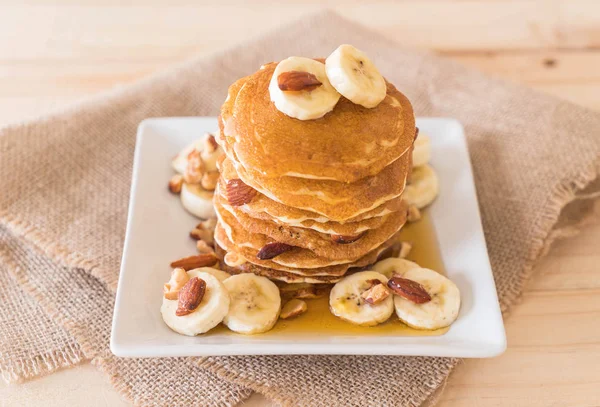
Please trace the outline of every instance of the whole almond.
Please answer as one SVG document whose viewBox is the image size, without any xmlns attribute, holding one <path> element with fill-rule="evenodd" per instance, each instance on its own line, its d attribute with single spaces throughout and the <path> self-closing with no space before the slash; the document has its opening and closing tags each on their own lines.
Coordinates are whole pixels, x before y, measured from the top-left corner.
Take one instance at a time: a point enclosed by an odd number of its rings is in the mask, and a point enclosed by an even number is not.
<svg viewBox="0 0 600 407">
<path fill-rule="evenodd" d="M 394 276 L 388 280 L 387 286 L 396 294 L 404 298 L 417 304 L 425 303 L 431 301 L 431 297 L 422 285 L 417 282 L 397 276 Z"/>
<path fill-rule="evenodd" d="M 212 266 L 217 263 L 218 259 L 214 253 L 206 253 L 182 258 L 171 263 L 171 267 L 175 268 L 180 267 L 187 271 L 197 268 L 204 267 L 208 267 Z"/>
<path fill-rule="evenodd" d="M 311 91 L 322 85 L 322 81 L 321 83 L 314 74 L 308 72 L 296 71 L 288 71 L 280 74 L 277 78 L 279 89 L 283 91 Z"/>
<path fill-rule="evenodd" d="M 227 199 L 230 205 L 235 206 L 241 206 L 248 203 L 256 196 L 257 192 L 256 190 L 246 184 L 240 179 L 233 179 L 226 182 L 226 193 Z"/>
<path fill-rule="evenodd" d="M 175 313 L 177 317 L 187 315 L 194 311 L 200 304 L 205 293 L 206 287 L 206 282 L 198 277 L 193 277 L 180 289 L 178 297 L 178 306 Z"/>
<path fill-rule="evenodd" d="M 358 240 L 366 234 L 366 231 L 356 235 L 331 235 L 331 239 L 336 243 L 341 244 L 347 244 L 352 243 Z"/>
<path fill-rule="evenodd" d="M 293 246 L 283 243 L 277 242 L 273 242 L 267 244 L 261 248 L 256 257 L 261 260 L 268 260 L 273 258 L 293 248 Z"/>
</svg>

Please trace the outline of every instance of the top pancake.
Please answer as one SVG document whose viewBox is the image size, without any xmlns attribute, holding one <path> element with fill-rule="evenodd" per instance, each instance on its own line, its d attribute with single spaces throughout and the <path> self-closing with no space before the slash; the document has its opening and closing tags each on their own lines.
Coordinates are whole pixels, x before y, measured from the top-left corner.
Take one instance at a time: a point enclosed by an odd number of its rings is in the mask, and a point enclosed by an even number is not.
<svg viewBox="0 0 600 407">
<path fill-rule="evenodd" d="M 411 147 L 415 134 L 415 121 L 411 104 L 405 96 L 388 83 L 386 98 L 377 107 L 369 109 L 353 103 L 342 96 L 333 110 L 320 119 L 303 121 L 290 117 L 279 111 L 271 101 L 268 88 L 276 63 L 270 63 L 252 75 L 237 81 L 230 87 L 228 97 L 221 110 L 220 126 L 224 136 L 232 143 L 237 158 L 242 165 L 270 178 L 285 176 L 316 179 L 328 179 L 346 182 L 353 182 L 378 173 L 385 167 L 403 155 Z"/>
</svg>

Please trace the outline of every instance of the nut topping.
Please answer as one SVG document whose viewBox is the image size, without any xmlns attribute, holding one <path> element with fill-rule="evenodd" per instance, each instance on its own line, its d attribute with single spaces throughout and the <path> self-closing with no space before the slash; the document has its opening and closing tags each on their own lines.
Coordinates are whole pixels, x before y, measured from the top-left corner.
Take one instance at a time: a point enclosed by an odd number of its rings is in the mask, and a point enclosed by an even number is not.
<svg viewBox="0 0 600 407">
<path fill-rule="evenodd" d="M 368 304 L 374 305 L 379 303 L 384 300 L 388 297 L 390 293 L 386 287 L 380 280 L 374 280 L 370 282 L 374 283 L 373 284 L 370 289 L 367 290 L 362 293 L 361 296 Z"/>
<path fill-rule="evenodd" d="M 307 305 L 304 301 L 297 299 L 292 299 L 285 304 L 281 309 L 280 318 L 283 319 L 287 319 L 295 317 L 307 311 Z"/>
<path fill-rule="evenodd" d="M 196 246 L 199 252 L 204 254 L 215 253 L 215 252 L 214 248 L 209 245 L 203 240 L 198 240 L 196 244 Z"/>
<path fill-rule="evenodd" d="M 431 297 L 422 285 L 414 281 L 397 276 L 394 276 L 388 280 L 387 286 L 396 294 L 404 298 L 417 304 L 425 303 L 431 301 Z"/>
<path fill-rule="evenodd" d="M 216 224 L 216 218 L 210 218 L 199 223 L 190 233 L 190 237 L 196 240 L 201 240 L 205 241 L 207 245 L 214 246 L 214 232 Z"/>
<path fill-rule="evenodd" d="M 187 271 L 197 268 L 204 267 L 208 267 L 212 266 L 216 264 L 218 260 L 214 253 L 204 253 L 206 254 L 201 254 L 187 257 L 177 260 L 171 263 L 171 267 L 178 267 L 182 268 Z"/>
<path fill-rule="evenodd" d="M 182 268 L 175 268 L 171 273 L 170 280 L 164 284 L 163 288 L 164 298 L 171 300 L 177 300 L 179 291 L 190 279 L 186 271 Z"/>
<path fill-rule="evenodd" d="M 170 192 L 175 194 L 179 194 L 181 191 L 183 185 L 184 179 L 182 175 L 179 174 L 175 174 L 170 180 L 168 186 Z"/>
<path fill-rule="evenodd" d="M 407 258 L 412 249 L 412 243 L 404 241 L 400 243 L 401 244 L 398 257 L 403 258 Z"/>
<path fill-rule="evenodd" d="M 356 235 L 331 235 L 331 239 L 336 243 L 341 244 L 347 244 L 352 243 L 358 240 L 366 234 L 366 231 Z"/>
<path fill-rule="evenodd" d="M 202 152 L 204 153 L 211 154 L 217 150 L 219 146 L 218 145 L 215 138 L 212 134 L 207 133 L 204 140 L 203 141 L 203 147 Z"/>
<path fill-rule="evenodd" d="M 201 186 L 205 189 L 210 191 L 214 191 L 216 187 L 220 174 L 216 171 L 211 171 L 209 172 L 205 172 L 202 177 L 201 182 Z"/>
<path fill-rule="evenodd" d="M 246 184 L 240 179 L 233 179 L 226 182 L 226 193 L 227 199 L 230 205 L 235 206 L 241 206 L 248 203 L 256 196 L 257 192 L 256 190 Z"/>
<path fill-rule="evenodd" d="M 320 82 L 314 74 L 308 72 L 296 71 L 288 71 L 280 74 L 277 79 L 279 89 L 283 91 L 301 91 L 305 90 L 310 92 L 323 84 Z"/>
<path fill-rule="evenodd" d="M 201 157 L 201 153 L 195 149 L 188 153 L 186 170 L 184 176 L 185 182 L 192 184 L 196 184 L 200 183 L 205 170 L 203 161 Z"/>
<path fill-rule="evenodd" d="M 261 260 L 268 260 L 273 258 L 295 247 L 284 243 L 277 242 L 273 242 L 267 244 L 261 248 L 256 257 Z"/>
<path fill-rule="evenodd" d="M 205 293 L 206 287 L 206 282 L 198 277 L 194 277 L 188 281 L 179 292 L 178 299 L 178 306 L 175 313 L 176 316 L 184 316 L 189 314 L 195 310 L 199 305 Z"/>
</svg>

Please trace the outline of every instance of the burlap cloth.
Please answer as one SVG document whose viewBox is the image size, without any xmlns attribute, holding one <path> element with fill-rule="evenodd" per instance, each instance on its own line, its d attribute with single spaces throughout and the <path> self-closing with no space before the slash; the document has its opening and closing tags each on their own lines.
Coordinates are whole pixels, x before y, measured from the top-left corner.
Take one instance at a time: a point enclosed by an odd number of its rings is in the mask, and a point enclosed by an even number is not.
<svg viewBox="0 0 600 407">
<path fill-rule="evenodd" d="M 255 390 L 284 405 L 323 406 L 419 406 L 441 386 L 459 360 L 448 358 L 368 356 L 290 356 L 147 359 L 120 359 L 112 356 L 108 348 L 114 297 L 123 242 L 136 127 L 143 118 L 161 116 L 216 115 L 231 82 L 256 70 L 262 63 L 293 55 L 326 56 L 340 43 L 351 43 L 369 53 L 384 75 L 408 95 L 418 116 L 454 116 L 465 125 L 487 242 L 502 308 L 505 312 L 517 299 L 535 263 L 556 237 L 573 231 L 594 209 L 582 199 L 599 196 L 593 186 L 579 195 L 598 175 L 600 168 L 600 115 L 530 90 L 493 79 L 433 55 L 407 50 L 388 40 L 328 12 L 310 16 L 261 38 L 210 57 L 196 59 L 177 68 L 39 120 L 2 129 L 0 139 L 0 371 L 7 382 L 30 379 L 89 359 L 110 376 L 117 390 L 139 406 L 193 405 L 228 406 L 237 404 Z M 570 202 L 570 209 L 556 228 L 561 210 Z"/>
</svg>

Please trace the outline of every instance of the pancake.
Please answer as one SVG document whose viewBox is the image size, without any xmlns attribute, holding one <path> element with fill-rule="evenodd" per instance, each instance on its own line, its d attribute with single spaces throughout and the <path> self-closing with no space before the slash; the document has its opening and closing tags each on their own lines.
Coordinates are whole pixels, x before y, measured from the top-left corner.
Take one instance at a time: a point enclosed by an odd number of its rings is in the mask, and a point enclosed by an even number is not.
<svg viewBox="0 0 600 407">
<path fill-rule="evenodd" d="M 221 164 L 222 177 L 226 180 L 238 178 L 271 199 L 285 205 L 320 214 L 330 220 L 342 222 L 374 209 L 382 205 L 386 202 L 400 196 L 404 190 L 409 169 L 410 156 L 410 152 L 401 157 L 390 165 L 384 168 L 380 174 L 360 180 L 351 184 L 327 180 L 319 181 L 289 177 L 282 177 L 275 179 L 262 177 L 258 178 L 248 173 L 242 166 L 235 166 L 233 161 L 228 158 L 224 159 Z"/>
<path fill-rule="evenodd" d="M 227 204 L 222 202 L 222 196 L 215 194 L 214 202 L 216 211 L 225 228 L 229 227 L 233 230 L 227 235 L 237 245 L 258 250 L 271 241 L 281 242 L 299 248 L 307 249 L 318 256 L 330 261 L 329 266 L 334 262 L 348 262 L 359 258 L 382 244 L 401 229 L 405 222 L 407 214 L 406 210 L 395 212 L 385 217 L 385 222 L 378 228 L 366 231 L 361 238 L 352 243 L 343 244 L 333 241 L 331 235 L 304 228 L 291 227 L 254 219 Z M 305 264 L 300 267 L 300 263 L 306 254 L 293 249 L 272 260 L 278 264 L 289 265 L 293 262 L 293 267 L 311 268 Z M 321 262 L 321 266 L 326 264 Z"/>
<path fill-rule="evenodd" d="M 249 259 L 242 255 L 228 239 L 222 228 L 218 224 L 215 232 L 216 252 L 220 260 L 220 268 L 226 271 L 236 273 L 250 272 L 270 278 L 290 283 L 295 282 L 317 283 L 322 282 L 338 282 L 347 272 L 357 271 L 373 264 L 391 247 L 398 242 L 398 235 L 394 236 L 383 245 L 355 262 L 351 264 L 334 266 L 313 270 L 306 270 L 282 267 L 278 265 L 271 267 L 267 264 L 256 264 L 252 261 L 262 262 L 256 258 Z M 233 252 L 240 256 L 248 261 L 236 267 L 227 266 L 223 259 L 226 252 Z"/>
<path fill-rule="evenodd" d="M 238 81 L 230 88 L 220 116 L 221 140 L 232 140 L 231 146 L 240 164 L 246 169 L 251 169 L 266 178 L 275 178 L 284 176 L 325 180 L 335 180 L 348 183 L 375 175 L 410 150 L 415 134 L 415 122 L 412 107 L 408 99 L 391 84 L 387 83 L 387 96 L 378 106 L 368 109 L 353 103 L 342 96 L 333 110 L 320 119 L 303 121 L 292 118 L 277 110 L 270 99 L 268 85 L 276 65 L 271 63 L 255 73 Z"/>
<path fill-rule="evenodd" d="M 396 200 L 390 201 L 395 205 L 391 209 L 383 208 L 381 210 L 382 215 L 368 218 L 353 222 L 342 223 L 331 221 L 320 222 L 316 220 L 301 217 L 295 218 L 289 216 L 285 211 L 296 212 L 295 208 L 289 207 L 275 202 L 258 193 L 260 197 L 264 197 L 264 201 L 269 201 L 274 204 L 281 206 L 281 213 L 279 213 L 279 218 L 270 214 L 270 208 L 257 205 L 255 201 L 263 199 L 255 197 L 251 203 L 233 208 L 236 213 L 241 212 L 253 219 L 272 223 L 279 225 L 309 229 L 319 232 L 328 234 L 347 235 L 355 235 L 365 231 L 378 228 L 385 222 L 387 216 L 391 213 L 406 209 L 401 200 Z M 219 180 L 214 193 L 219 195 L 219 200 L 223 205 L 228 205 L 227 197 L 224 191 L 225 187 L 222 180 Z M 328 219 L 323 217 L 322 221 Z"/>
</svg>

